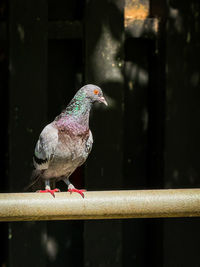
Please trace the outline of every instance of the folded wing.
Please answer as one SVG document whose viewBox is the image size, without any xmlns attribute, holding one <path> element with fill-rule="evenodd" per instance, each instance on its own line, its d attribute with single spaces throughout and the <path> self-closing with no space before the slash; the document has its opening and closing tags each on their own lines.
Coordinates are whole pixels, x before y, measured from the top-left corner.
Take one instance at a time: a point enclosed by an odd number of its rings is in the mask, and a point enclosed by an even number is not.
<svg viewBox="0 0 200 267">
<path fill-rule="evenodd" d="M 46 126 L 41 133 L 38 141 L 35 148 L 35 152 L 34 154 L 33 161 L 35 168 L 39 170 L 43 170 L 48 169 L 49 163 L 52 159 L 54 155 L 54 152 L 58 143 L 58 130 L 51 124 L 50 124 Z"/>
</svg>

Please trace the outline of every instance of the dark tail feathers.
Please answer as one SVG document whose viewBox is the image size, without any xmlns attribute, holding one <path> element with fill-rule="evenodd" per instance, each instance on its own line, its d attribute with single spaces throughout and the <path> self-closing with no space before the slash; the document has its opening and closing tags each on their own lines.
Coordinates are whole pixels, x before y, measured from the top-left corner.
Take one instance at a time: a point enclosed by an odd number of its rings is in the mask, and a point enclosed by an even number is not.
<svg viewBox="0 0 200 267">
<path fill-rule="evenodd" d="M 42 178 L 42 173 L 44 173 L 40 170 L 33 170 L 32 174 L 31 175 L 31 183 L 23 189 L 25 190 L 23 191 L 28 191 L 28 192 L 32 191 L 36 191 L 39 190 L 44 189 L 44 180 Z"/>
</svg>

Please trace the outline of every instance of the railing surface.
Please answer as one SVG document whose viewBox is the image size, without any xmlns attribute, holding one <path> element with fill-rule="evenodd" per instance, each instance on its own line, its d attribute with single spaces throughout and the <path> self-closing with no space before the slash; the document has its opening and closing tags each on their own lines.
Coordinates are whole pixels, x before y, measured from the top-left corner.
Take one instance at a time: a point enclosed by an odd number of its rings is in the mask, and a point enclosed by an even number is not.
<svg viewBox="0 0 200 267">
<path fill-rule="evenodd" d="M 178 217 L 183 217 L 200 216 L 200 189 L 178 189 L 174 190 L 137 190 L 115 191 L 101 191 L 85 192 L 85 197 L 84 199 L 76 193 L 55 193 L 55 199 L 48 193 L 43 194 L 39 193 L 4 193 L 0 194 L 0 221 L 26 221 L 49 220 L 61 220 L 84 219 L 106 219 L 129 218 Z"/>
</svg>

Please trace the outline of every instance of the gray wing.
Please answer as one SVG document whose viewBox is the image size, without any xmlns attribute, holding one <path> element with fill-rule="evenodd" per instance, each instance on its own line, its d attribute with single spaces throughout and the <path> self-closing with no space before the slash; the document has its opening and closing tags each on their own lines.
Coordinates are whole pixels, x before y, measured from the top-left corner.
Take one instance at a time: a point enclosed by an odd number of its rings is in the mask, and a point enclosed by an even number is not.
<svg viewBox="0 0 200 267">
<path fill-rule="evenodd" d="M 33 162 L 36 169 L 41 170 L 48 169 L 49 163 L 53 157 L 54 153 L 55 150 L 58 143 L 58 130 L 50 124 L 46 126 L 41 133 L 38 141 L 35 148 L 35 154 L 34 152 Z"/>
</svg>

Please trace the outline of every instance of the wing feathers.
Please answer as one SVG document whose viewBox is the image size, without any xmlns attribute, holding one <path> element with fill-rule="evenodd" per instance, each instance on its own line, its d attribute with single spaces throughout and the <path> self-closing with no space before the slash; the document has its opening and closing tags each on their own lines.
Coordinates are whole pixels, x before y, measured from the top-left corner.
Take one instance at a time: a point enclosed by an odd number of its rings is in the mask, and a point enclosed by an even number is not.
<svg viewBox="0 0 200 267">
<path fill-rule="evenodd" d="M 49 162 L 53 157 L 54 152 L 56 148 L 58 141 L 58 130 L 51 124 L 50 124 L 46 126 L 41 133 L 38 141 L 35 148 L 35 153 L 33 159 L 34 165 L 36 169 L 47 169 L 49 164 Z"/>
</svg>

